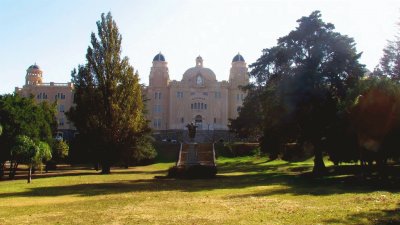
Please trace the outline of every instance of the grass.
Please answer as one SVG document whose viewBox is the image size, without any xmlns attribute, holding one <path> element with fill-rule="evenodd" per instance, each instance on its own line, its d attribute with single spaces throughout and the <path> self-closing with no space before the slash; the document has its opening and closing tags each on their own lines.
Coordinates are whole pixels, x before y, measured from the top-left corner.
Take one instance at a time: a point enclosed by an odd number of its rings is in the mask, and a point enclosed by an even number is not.
<svg viewBox="0 0 400 225">
<path fill-rule="evenodd" d="M 156 179 L 153 177 L 165 175 L 167 169 L 173 163 L 162 163 L 125 169 L 114 168 L 111 175 L 98 175 L 95 171 L 79 168 L 67 175 L 60 175 L 33 179 L 32 184 L 27 184 L 25 180 L 5 181 L 0 182 L 0 224 L 177 224 L 400 224 L 400 186 L 389 182 L 382 182 L 378 180 L 363 180 L 358 177 L 337 173 L 327 177 L 317 179 L 304 175 L 312 169 L 312 162 L 290 163 L 282 161 L 269 161 L 248 157 L 240 158 L 219 158 L 218 163 L 218 175 L 216 179 L 196 180 Z"/>
</svg>

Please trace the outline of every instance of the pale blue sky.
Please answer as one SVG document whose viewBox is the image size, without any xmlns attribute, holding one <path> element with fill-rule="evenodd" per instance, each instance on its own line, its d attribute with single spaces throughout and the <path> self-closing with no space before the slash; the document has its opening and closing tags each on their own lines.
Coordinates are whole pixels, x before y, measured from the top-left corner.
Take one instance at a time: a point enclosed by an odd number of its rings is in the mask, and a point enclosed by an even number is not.
<svg viewBox="0 0 400 225">
<path fill-rule="evenodd" d="M 357 44 L 357 49 L 364 52 L 361 61 L 371 70 L 377 65 L 387 40 L 392 39 L 400 28 L 395 26 L 400 18 L 400 1 L 388 0 L 365 1 L 331 0 L 277 0 L 273 1 L 231 0 L 198 1 L 168 0 L 143 0 L 131 1 L 115 0 L 111 1 L 87 0 L 83 1 L 73 0 L 66 1 L 42 0 L 0 0 L 0 60 L 1 72 L 0 93 L 11 93 L 16 85 L 20 87 L 24 84 L 26 69 L 35 62 L 43 69 L 45 82 L 70 82 L 70 71 L 79 64 L 85 63 L 86 50 L 90 40 L 90 33 L 96 30 L 96 23 L 101 13 L 111 11 L 123 37 L 123 55 L 130 57 L 130 62 L 139 72 L 142 83 L 148 83 L 148 77 L 153 57 L 160 51 L 164 54 L 168 62 L 171 80 L 180 80 L 186 69 L 195 65 L 195 59 L 199 54 L 204 58 L 204 66 L 211 68 L 216 74 L 218 80 L 227 79 L 232 58 L 240 51 L 249 65 L 260 57 L 262 49 L 274 46 L 278 38 L 287 34 L 297 26 L 296 20 L 303 16 L 307 16 L 314 10 L 320 10 L 324 21 L 334 23 L 337 31 L 354 38 Z"/>
</svg>

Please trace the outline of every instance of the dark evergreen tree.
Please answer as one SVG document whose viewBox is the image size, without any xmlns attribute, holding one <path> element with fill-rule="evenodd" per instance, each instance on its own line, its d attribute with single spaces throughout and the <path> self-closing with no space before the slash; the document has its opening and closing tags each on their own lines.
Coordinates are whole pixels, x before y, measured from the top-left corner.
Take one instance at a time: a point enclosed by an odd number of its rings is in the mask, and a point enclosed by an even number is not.
<svg viewBox="0 0 400 225">
<path fill-rule="evenodd" d="M 361 55 L 356 50 L 354 40 L 345 35 L 335 32 L 333 24 L 322 22 L 320 11 L 313 11 L 311 15 L 298 20 L 299 26 L 286 36 L 279 38 L 277 46 L 263 50 L 262 56 L 250 66 L 251 70 L 250 75 L 255 79 L 256 83 L 265 94 L 266 98 L 263 104 L 264 120 L 263 126 L 264 134 L 261 148 L 274 154 L 282 148 L 283 143 L 294 141 L 302 143 L 307 142 L 314 146 L 314 172 L 318 174 L 323 173 L 325 168 L 323 160 L 324 141 L 327 135 L 328 128 L 332 126 L 338 118 L 339 104 L 346 96 L 346 91 L 355 85 L 364 72 L 364 66 L 357 62 Z"/>
<path fill-rule="evenodd" d="M 130 65 L 127 57 L 121 58 L 121 45 L 122 39 L 117 26 L 110 12 L 107 15 L 101 14 L 101 20 L 97 22 L 98 34 L 98 38 L 93 32 L 91 35 L 91 46 L 88 47 L 86 57 L 87 61 L 86 65 L 80 65 L 77 70 L 72 70 L 72 81 L 75 87 L 75 96 L 74 100 L 75 106 L 66 114 L 72 122 L 73 122 L 80 134 L 81 140 L 88 142 L 94 159 L 100 161 L 102 168 L 102 173 L 110 173 L 110 166 L 115 162 L 121 159 L 121 156 L 131 155 L 136 157 L 135 159 L 154 157 L 155 153 L 153 148 L 142 148 L 143 145 L 147 145 L 149 143 L 143 143 L 143 136 L 148 135 L 150 131 L 144 113 L 144 105 L 138 75 Z"/>
</svg>

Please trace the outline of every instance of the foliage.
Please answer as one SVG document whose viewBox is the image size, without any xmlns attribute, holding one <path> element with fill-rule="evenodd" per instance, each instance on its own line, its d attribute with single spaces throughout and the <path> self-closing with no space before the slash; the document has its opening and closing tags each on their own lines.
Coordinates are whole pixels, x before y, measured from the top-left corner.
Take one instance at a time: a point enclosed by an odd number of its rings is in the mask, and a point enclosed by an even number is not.
<svg viewBox="0 0 400 225">
<path fill-rule="evenodd" d="M 23 98 L 16 94 L 12 94 L 10 95 L 4 95 L 0 96 L 0 122 L 3 127 L 3 133 L 0 137 L 0 179 L 3 175 L 4 163 L 7 160 L 11 160 L 11 150 L 18 144 L 14 141 L 20 140 L 19 136 L 26 136 L 34 142 L 44 141 L 48 143 L 52 140 L 52 136 L 55 132 L 57 125 L 55 116 L 56 112 L 55 105 L 44 102 L 37 105 L 32 98 Z M 18 162 L 12 162 L 12 165 L 18 166 Z M 12 177 L 13 172 L 11 172 L 9 177 Z M 15 171 L 16 167 L 10 169 Z"/>
<path fill-rule="evenodd" d="M 233 142 L 227 142 L 225 143 L 215 143 L 214 146 L 216 153 L 217 157 L 233 157 L 252 156 L 259 156 L 261 153 L 259 148 L 257 144 L 253 143 Z"/>
<path fill-rule="evenodd" d="M 320 11 L 315 11 L 309 16 L 298 19 L 299 26 L 286 36 L 279 38 L 277 46 L 263 50 L 262 56 L 249 67 L 253 68 L 249 74 L 256 80 L 254 84 L 262 93 L 258 94 L 263 97 L 262 105 L 263 119 L 261 127 L 263 131 L 263 136 L 261 142 L 261 150 L 269 152 L 272 158 L 276 157 L 278 153 L 283 151 L 283 144 L 290 142 L 297 142 L 301 144 L 307 142 L 312 144 L 314 148 L 315 162 L 314 173 L 322 173 L 325 167 L 321 157 L 324 146 L 323 141 L 327 134 L 328 128 L 334 124 L 337 119 L 340 102 L 345 99 L 347 90 L 355 86 L 364 72 L 364 66 L 357 61 L 362 54 L 356 52 L 354 40 L 348 36 L 335 32 L 333 24 L 322 22 Z"/>
<path fill-rule="evenodd" d="M 360 93 L 355 100 L 353 106 L 349 109 L 352 122 L 358 135 L 359 140 L 362 144 L 363 148 L 368 151 L 372 151 L 377 153 L 377 157 L 385 159 L 387 157 L 399 155 L 400 152 L 398 150 L 400 143 L 396 137 L 398 135 L 400 128 L 400 85 L 389 78 L 383 77 L 372 77 L 362 81 L 360 85 Z"/>
<path fill-rule="evenodd" d="M 238 116 L 236 119 L 230 119 L 230 123 L 229 126 L 230 130 L 237 134 L 238 138 L 256 138 L 260 136 L 262 132 L 262 128 L 261 126 L 264 116 L 262 105 L 263 101 L 263 92 L 259 91 L 255 86 L 249 85 L 243 89 L 247 90 L 247 96 L 244 101 Z"/>
<path fill-rule="evenodd" d="M 48 161 L 52 158 L 52 154 L 50 146 L 48 143 L 41 141 L 37 143 L 38 150 L 34 158 L 34 162 L 36 165 L 40 165 L 44 162 Z"/>
<path fill-rule="evenodd" d="M 29 168 L 28 175 L 28 184 L 31 180 L 31 171 L 34 166 L 38 166 L 41 167 L 43 161 L 48 161 L 52 158 L 50 146 L 45 142 L 40 141 L 36 143 L 30 138 L 24 135 L 19 135 L 21 136 L 17 136 L 12 149 L 11 152 L 12 159 L 17 163 L 23 163 L 27 164 Z"/>
<path fill-rule="evenodd" d="M 389 77 L 389 78 L 398 82 L 400 79 L 400 36 L 395 36 L 394 40 L 389 40 L 386 46 L 383 50 L 383 55 L 381 59 L 380 60 L 380 64 L 375 68 L 374 73 L 375 75 L 380 76 Z M 400 28 L 400 23 L 398 23 L 398 24 Z"/>
<path fill-rule="evenodd" d="M 147 122 L 144 115 L 144 104 L 142 98 L 141 88 L 138 75 L 130 65 L 127 57 L 120 59 L 122 39 L 117 26 L 110 13 L 106 15 L 102 14 L 101 20 L 97 22 L 98 34 L 98 38 L 93 32 L 91 35 L 91 46 L 88 47 L 86 56 L 87 62 L 85 65 L 80 65 L 77 70 L 72 70 L 72 82 L 74 83 L 75 91 L 74 105 L 67 114 L 68 118 L 72 121 L 79 132 L 81 137 L 89 144 L 93 154 L 93 158 L 98 158 L 102 166 L 102 173 L 110 173 L 110 165 L 124 156 L 129 155 L 140 158 L 143 157 L 153 157 L 155 150 L 148 145 L 148 139 L 142 139 L 142 137 L 150 132 Z"/>
<path fill-rule="evenodd" d="M 14 145 L 11 151 L 12 158 L 21 163 L 25 163 L 31 165 L 31 167 L 34 163 L 37 155 L 39 155 L 38 152 L 40 151 L 38 146 L 35 144 L 33 140 L 28 137 L 24 135 L 20 135 L 22 136 L 17 136 L 15 142 L 14 140 Z"/>
<path fill-rule="evenodd" d="M 214 178 L 217 172 L 217 167 L 215 166 L 194 165 L 193 165 L 189 166 L 174 166 L 169 168 L 168 171 L 167 177 L 172 178 L 193 179 L 205 179 Z"/>
<path fill-rule="evenodd" d="M 69 151 L 69 147 L 67 143 L 65 141 L 61 140 L 54 140 L 52 144 L 52 151 L 53 159 L 58 162 L 59 162 L 67 158 L 68 156 Z"/>
</svg>

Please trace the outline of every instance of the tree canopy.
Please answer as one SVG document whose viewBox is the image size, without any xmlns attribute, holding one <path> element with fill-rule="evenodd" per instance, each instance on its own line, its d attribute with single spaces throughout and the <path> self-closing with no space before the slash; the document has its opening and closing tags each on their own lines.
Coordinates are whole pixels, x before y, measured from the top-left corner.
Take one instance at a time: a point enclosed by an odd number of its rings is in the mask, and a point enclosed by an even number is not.
<svg viewBox="0 0 400 225">
<path fill-rule="evenodd" d="M 323 141 L 326 137 L 328 128 L 334 124 L 337 118 L 340 103 L 346 96 L 346 91 L 355 85 L 364 73 L 364 67 L 358 61 L 362 53 L 357 53 L 354 40 L 347 36 L 334 31 L 334 24 L 323 22 L 320 11 L 314 11 L 308 17 L 303 17 L 298 20 L 298 27 L 287 35 L 278 39 L 277 45 L 263 50 L 261 57 L 254 63 L 250 65 L 251 70 L 250 74 L 254 81 L 253 89 L 262 92 L 257 96 L 262 96 L 262 122 L 263 135 L 261 145 L 262 150 L 273 155 L 282 150 L 285 143 L 291 142 L 310 143 L 314 146 L 315 161 L 314 173 L 322 173 L 325 167 L 322 158 Z M 240 112 L 239 119 L 243 115 Z"/>
<path fill-rule="evenodd" d="M 137 160 L 144 158 L 154 157 L 155 153 L 153 148 L 143 147 L 148 145 L 143 137 L 149 134 L 150 130 L 144 114 L 144 104 L 142 98 L 141 86 L 138 75 L 130 64 L 127 57 L 121 58 L 121 47 L 122 39 L 117 26 L 110 13 L 101 15 L 101 20 L 97 22 L 98 35 L 91 33 L 91 46 L 88 47 L 86 56 L 87 62 L 85 65 L 79 65 L 78 68 L 73 70 L 71 75 L 75 88 L 75 92 L 74 105 L 67 114 L 69 118 L 74 124 L 79 132 L 82 139 L 89 143 L 92 151 L 93 157 L 99 159 L 102 166 L 102 173 L 109 173 L 111 164 L 121 159 L 121 155 L 128 155 Z"/>
<path fill-rule="evenodd" d="M 0 137 L 0 177 L 4 176 L 4 162 L 11 159 L 11 170 L 10 177 L 12 178 L 18 163 L 26 163 L 26 157 L 28 158 L 32 155 L 25 151 L 27 154 L 23 153 L 24 157 L 14 148 L 21 143 L 29 143 L 26 141 L 22 141 L 22 139 L 29 140 L 36 145 L 40 144 L 38 150 L 45 149 L 42 153 L 44 153 L 37 156 L 37 160 L 47 160 L 52 157 L 48 153 L 47 148 L 45 143 L 49 143 L 52 141 L 52 137 L 56 130 L 57 125 L 55 115 L 56 112 L 55 105 L 44 102 L 37 104 L 34 102 L 33 98 L 23 98 L 16 94 L 0 96 L 0 122 L 3 127 L 3 133 Z M 31 148 L 20 148 L 25 150 Z M 15 154 L 11 154 L 13 150 Z"/>
<path fill-rule="evenodd" d="M 375 68 L 374 73 L 375 75 L 389 77 L 389 78 L 398 82 L 400 81 L 400 36 L 395 36 L 394 40 L 389 40 L 386 46 L 383 50 L 383 55 L 378 66 Z M 398 24 L 399 28 L 400 26 L 400 21 Z"/>
</svg>

